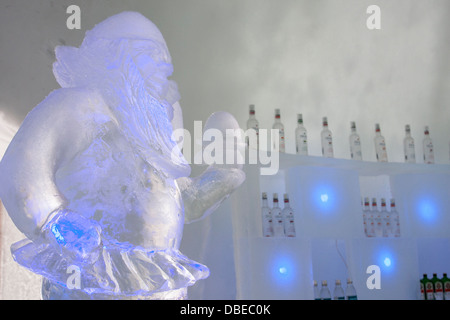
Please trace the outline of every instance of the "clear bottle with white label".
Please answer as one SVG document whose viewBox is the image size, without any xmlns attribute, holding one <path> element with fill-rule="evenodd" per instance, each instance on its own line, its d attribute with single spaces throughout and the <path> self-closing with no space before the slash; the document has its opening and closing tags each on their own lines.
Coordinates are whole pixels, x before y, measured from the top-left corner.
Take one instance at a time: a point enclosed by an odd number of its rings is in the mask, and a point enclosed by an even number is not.
<svg viewBox="0 0 450 320">
<path fill-rule="evenodd" d="M 393 231 L 393 236 L 396 237 L 400 237 L 401 235 L 400 224 L 400 220 L 398 211 L 396 209 L 395 199 L 392 198 L 390 201 L 391 204 L 390 213 L 392 223 Z"/>
<path fill-rule="evenodd" d="M 364 232 L 367 237 L 369 236 L 369 227 L 368 222 L 370 211 L 370 206 L 369 199 L 368 197 L 364 197 L 366 198 L 362 199 L 362 208 L 363 222 Z"/>
<path fill-rule="evenodd" d="M 279 144 L 277 148 L 274 137 L 272 137 L 272 148 L 274 151 L 285 152 L 285 135 L 284 126 L 282 122 L 281 121 L 281 116 L 280 109 L 275 109 L 275 121 L 271 129 L 278 130 L 279 135 L 278 144 Z"/>
<path fill-rule="evenodd" d="M 380 211 L 382 222 L 382 228 L 383 232 L 382 233 L 383 237 L 390 237 L 393 232 L 392 228 L 392 224 L 390 214 L 386 207 L 386 202 L 385 198 L 381 198 L 381 211 Z"/>
<path fill-rule="evenodd" d="M 380 162 L 387 162 L 388 160 L 387 152 L 386 147 L 386 143 L 385 139 L 381 134 L 380 126 L 381 125 L 377 124 L 375 126 L 375 130 L 376 134 L 374 140 L 376 155 L 377 161 Z"/>
<path fill-rule="evenodd" d="M 367 198 L 361 198 L 361 210 L 363 217 L 363 221 L 364 233 L 366 236 L 367 238 L 367 223 L 368 211 L 366 207 L 366 199 L 369 199 Z"/>
<path fill-rule="evenodd" d="M 325 157 L 329 158 L 333 158 L 334 156 L 333 141 L 332 136 L 332 132 L 329 130 L 327 117 L 323 117 L 323 128 L 321 132 L 321 136 L 322 154 Z"/>
<path fill-rule="evenodd" d="M 291 207 L 290 208 L 289 198 L 288 194 L 284 194 L 284 207 L 282 211 L 282 215 L 284 220 L 284 233 L 286 237 L 296 237 L 295 222 L 294 213 Z"/>
<path fill-rule="evenodd" d="M 284 229 L 284 220 L 282 212 L 282 210 L 279 206 L 278 198 L 278 194 L 274 192 L 273 197 L 273 206 L 271 212 L 272 212 L 273 226 L 273 233 L 274 237 L 283 237 L 285 236 Z"/>
<path fill-rule="evenodd" d="M 272 213 L 270 208 L 268 205 L 267 193 L 263 192 L 265 193 L 262 193 L 262 204 L 261 213 L 262 217 L 263 237 L 273 237 L 273 222 Z"/>
<path fill-rule="evenodd" d="M 434 158 L 434 149 L 432 140 L 429 134 L 429 128 L 430 127 L 426 126 L 424 132 L 423 147 L 424 163 L 429 164 L 434 164 L 435 159 Z"/>
<path fill-rule="evenodd" d="M 356 125 L 354 121 L 352 121 L 351 124 L 351 133 L 349 137 L 351 159 L 356 160 L 362 160 L 362 151 L 360 137 L 359 135 L 356 131 Z"/>
<path fill-rule="evenodd" d="M 249 107 L 249 118 L 247 121 L 247 130 L 254 130 L 256 135 L 256 147 L 254 144 L 255 142 L 252 141 L 252 145 L 250 145 L 250 140 L 248 135 L 246 138 L 246 143 L 248 147 L 252 147 L 258 149 L 259 147 L 259 122 L 256 118 L 255 113 L 255 105 L 251 104 Z"/>
<path fill-rule="evenodd" d="M 405 162 L 408 163 L 416 163 L 415 148 L 415 142 L 411 135 L 410 125 L 406 125 L 405 128 L 405 137 L 403 141 L 404 150 Z"/>
<path fill-rule="evenodd" d="M 298 123 L 297 127 L 295 131 L 296 143 L 296 153 L 300 155 L 308 155 L 307 129 L 304 127 L 302 114 L 298 114 L 297 117 L 297 123 Z"/>
<path fill-rule="evenodd" d="M 383 226 L 382 221 L 381 212 L 382 211 L 378 210 L 377 200 L 376 198 L 372 198 L 372 213 L 374 217 L 375 227 L 375 237 L 382 237 L 383 235 Z"/>
<path fill-rule="evenodd" d="M 370 206 L 370 199 L 367 197 L 365 201 L 365 205 L 367 212 L 366 211 L 367 219 L 367 236 L 370 237 L 375 237 L 376 233 L 376 220 L 377 210 L 375 205 L 374 211 Z"/>
</svg>

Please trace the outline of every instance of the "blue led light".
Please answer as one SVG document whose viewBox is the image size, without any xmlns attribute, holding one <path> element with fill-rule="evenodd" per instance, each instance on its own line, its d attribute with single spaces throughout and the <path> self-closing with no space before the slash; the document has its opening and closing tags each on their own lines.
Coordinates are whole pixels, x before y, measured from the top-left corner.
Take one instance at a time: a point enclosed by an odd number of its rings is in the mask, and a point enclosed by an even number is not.
<svg viewBox="0 0 450 320">
<path fill-rule="evenodd" d="M 296 271 L 296 267 L 295 263 L 289 255 L 277 255 L 272 261 L 270 266 L 272 279 L 277 285 L 281 285 L 286 286 L 293 283 L 295 279 Z"/>
<path fill-rule="evenodd" d="M 382 273 L 386 275 L 387 274 L 395 273 L 396 268 L 395 265 L 395 260 L 396 262 L 395 255 L 390 248 L 383 247 L 378 251 L 377 255 L 377 259 L 378 263 L 377 264 L 381 269 Z"/>
<path fill-rule="evenodd" d="M 333 186 L 326 183 L 318 183 L 311 191 L 311 200 L 316 212 L 321 213 L 328 214 L 332 213 L 337 212 L 337 208 L 338 204 L 337 202 L 338 196 Z"/>
</svg>

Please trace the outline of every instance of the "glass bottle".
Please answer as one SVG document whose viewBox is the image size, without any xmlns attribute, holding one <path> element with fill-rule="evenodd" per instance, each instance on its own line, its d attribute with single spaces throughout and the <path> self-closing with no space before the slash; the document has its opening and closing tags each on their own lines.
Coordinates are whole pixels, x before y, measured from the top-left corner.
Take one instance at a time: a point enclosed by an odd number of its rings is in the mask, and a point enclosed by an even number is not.
<svg viewBox="0 0 450 320">
<path fill-rule="evenodd" d="M 408 163 L 416 163 L 415 150 L 415 144 L 414 140 L 411 135 L 410 125 L 406 125 L 405 128 L 405 137 L 403 141 L 404 150 L 405 162 Z"/>
<path fill-rule="evenodd" d="M 426 274 L 424 274 L 423 283 L 424 283 L 425 291 L 425 299 L 428 300 L 434 300 L 434 295 L 433 284 L 431 280 L 429 279 L 428 278 Z"/>
<path fill-rule="evenodd" d="M 274 139 L 272 144 L 273 145 L 273 149 L 274 151 L 285 152 L 285 137 L 284 126 L 282 122 L 281 123 L 281 118 L 280 109 L 275 109 L 275 121 L 271 129 L 278 130 L 279 134 L 279 143 L 278 150 Z"/>
<path fill-rule="evenodd" d="M 336 280 L 335 282 L 335 286 L 333 294 L 333 299 L 336 300 L 345 300 L 345 294 L 343 289 L 341 285 L 341 281 L 340 280 Z"/>
<path fill-rule="evenodd" d="M 362 153 L 360 137 L 358 133 L 356 131 L 356 124 L 352 120 L 351 125 L 351 133 L 349 137 L 351 159 L 356 160 L 362 160 Z"/>
<path fill-rule="evenodd" d="M 434 149 L 432 140 L 429 134 L 429 130 L 428 126 L 426 126 L 424 132 L 423 147 L 424 163 L 429 164 L 434 164 Z"/>
<path fill-rule="evenodd" d="M 442 280 L 437 277 L 437 273 L 433 273 L 433 277 L 431 280 L 433 284 L 434 296 L 434 300 L 442 300 L 444 299 L 443 292 L 443 285 Z"/>
<path fill-rule="evenodd" d="M 347 282 L 346 293 L 345 291 L 346 299 L 349 300 L 358 300 L 356 290 L 351 279 L 348 279 Z"/>
<path fill-rule="evenodd" d="M 284 221 L 281 208 L 279 207 L 278 198 L 278 194 L 274 192 L 273 197 L 273 205 L 272 209 L 273 229 L 274 237 L 283 237 L 285 236 L 284 231 Z"/>
<path fill-rule="evenodd" d="M 327 285 L 327 281 L 325 280 L 322 281 L 322 286 L 320 290 L 320 299 L 323 300 L 331 300 L 331 294 L 329 289 Z"/>
<path fill-rule="evenodd" d="M 307 131 L 303 124 L 303 119 L 302 114 L 298 114 L 297 117 L 297 123 L 298 123 L 297 127 L 295 131 L 296 141 L 296 153 L 300 155 L 308 155 L 308 154 Z"/>
<path fill-rule="evenodd" d="M 333 143 L 332 136 L 332 132 L 329 130 L 328 125 L 327 117 L 323 117 L 323 128 L 321 132 L 322 156 L 329 158 L 333 158 L 334 156 Z"/>
<path fill-rule="evenodd" d="M 269 206 L 268 205 L 267 193 L 263 192 L 262 195 L 262 207 L 261 212 L 262 210 L 262 215 L 263 237 L 273 237 L 273 220 L 271 210 Z"/>
<path fill-rule="evenodd" d="M 442 283 L 443 283 L 444 296 L 444 300 L 450 300 L 450 280 L 447 276 L 447 273 L 443 273 Z"/>
<path fill-rule="evenodd" d="M 256 135 L 256 146 L 251 145 L 253 147 L 257 149 L 259 148 L 259 123 L 255 115 L 255 105 L 251 104 L 249 107 L 249 118 L 247 121 L 247 130 L 254 130 Z M 249 136 L 246 136 L 246 143 L 248 147 L 252 147 L 250 146 L 250 141 Z M 254 143 L 253 141 L 252 144 Z"/>
<path fill-rule="evenodd" d="M 375 130 L 376 134 L 374 140 L 375 145 L 376 157 L 378 162 L 387 162 L 388 160 L 386 146 L 385 138 L 381 135 L 380 125 L 377 123 L 375 126 Z"/>
<path fill-rule="evenodd" d="M 289 198 L 288 194 L 284 194 L 284 207 L 282 213 L 282 214 L 284 221 L 284 230 L 285 236 L 290 237 L 295 237 L 296 235 L 295 225 L 294 214 L 292 208 L 290 207 Z"/>
<path fill-rule="evenodd" d="M 321 300 L 320 296 L 320 292 L 318 286 L 318 284 L 316 280 L 314 280 L 313 285 L 314 296 L 314 300 Z"/>
<path fill-rule="evenodd" d="M 399 237 L 401 236 L 400 223 L 399 214 L 397 210 L 396 209 L 395 199 L 392 198 L 390 202 L 391 202 L 391 206 L 390 213 L 394 237 Z"/>
</svg>

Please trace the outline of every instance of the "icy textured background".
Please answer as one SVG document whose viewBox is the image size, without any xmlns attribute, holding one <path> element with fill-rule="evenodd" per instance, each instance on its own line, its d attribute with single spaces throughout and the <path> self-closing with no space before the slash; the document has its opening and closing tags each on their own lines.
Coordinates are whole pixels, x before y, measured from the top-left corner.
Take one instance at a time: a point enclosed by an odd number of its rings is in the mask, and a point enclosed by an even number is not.
<svg viewBox="0 0 450 320">
<path fill-rule="evenodd" d="M 373 161 L 375 157 L 373 145 L 374 123 L 379 122 L 387 143 L 389 160 L 399 162 L 403 160 L 402 142 L 405 124 L 410 123 L 420 163 L 422 155 L 420 146 L 424 125 L 429 125 L 436 150 L 436 162 L 449 164 L 450 76 L 450 22 L 448 18 L 450 2 L 446 0 L 399 0 L 395 1 L 337 0 L 304 1 L 294 0 L 228 0 L 172 0 L 168 1 L 126 0 L 61 0 L 3 0 L 0 4 L 0 155 L 12 133 L 28 112 L 58 86 L 52 74 L 51 65 L 54 60 L 53 49 L 57 44 L 80 45 L 85 32 L 104 19 L 123 10 L 140 11 L 158 26 L 165 38 L 172 56 L 175 70 L 173 78 L 179 84 L 185 127 L 192 132 L 194 120 L 205 120 L 213 112 L 220 110 L 227 111 L 234 115 L 244 128 L 248 115 L 248 104 L 256 104 L 256 115 L 262 128 L 272 127 L 274 108 L 280 108 L 286 129 L 288 153 L 294 150 L 295 113 L 302 113 L 310 140 L 309 149 L 311 154 L 320 155 L 321 118 L 326 115 L 334 135 L 336 158 L 349 158 L 348 140 L 350 121 L 355 121 L 362 140 L 364 159 Z M 218 212 L 200 223 L 186 226 L 181 250 L 188 256 L 209 266 L 212 272 L 211 277 L 191 289 L 191 298 L 234 298 L 234 273 L 229 263 L 233 260 L 230 213 L 231 206 L 226 203 Z M 0 298 L 39 298 L 40 282 L 10 261 L 9 244 L 22 238 L 7 217 L 3 217 Z M 371 31 L 366 28 L 366 7 L 374 3 L 381 7 L 381 30 Z M 81 30 L 67 30 L 66 25 L 66 6 L 77 3 L 81 8 Z"/>
</svg>

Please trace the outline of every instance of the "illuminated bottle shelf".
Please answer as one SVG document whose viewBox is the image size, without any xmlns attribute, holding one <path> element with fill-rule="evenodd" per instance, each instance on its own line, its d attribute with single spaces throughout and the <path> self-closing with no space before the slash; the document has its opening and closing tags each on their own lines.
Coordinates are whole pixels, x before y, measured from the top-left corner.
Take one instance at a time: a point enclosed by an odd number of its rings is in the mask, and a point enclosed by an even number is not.
<svg viewBox="0 0 450 320">
<path fill-rule="evenodd" d="M 438 165 L 358 161 L 286 154 L 280 154 L 279 169 L 276 175 L 261 175 L 261 166 L 248 164 L 245 168 L 247 178 L 245 183 L 233 198 L 233 230 L 238 299 L 313 299 L 313 280 L 333 282 L 337 279 L 352 278 L 360 299 L 419 299 L 419 279 L 422 274 L 434 272 L 441 273 L 450 270 L 450 165 Z M 361 200 L 365 196 L 389 199 L 395 198 L 402 233 L 400 238 L 367 238 L 364 233 Z M 296 238 L 263 238 L 261 220 L 261 192 L 284 194 L 288 193 L 295 216 Z M 381 289 L 369 289 L 366 282 L 369 276 L 367 270 L 370 265 L 377 265 L 381 273 Z"/>
</svg>

